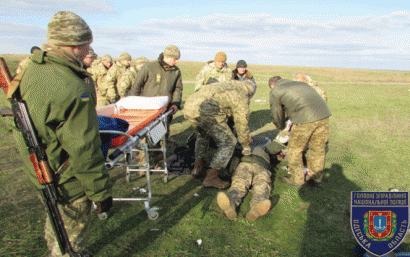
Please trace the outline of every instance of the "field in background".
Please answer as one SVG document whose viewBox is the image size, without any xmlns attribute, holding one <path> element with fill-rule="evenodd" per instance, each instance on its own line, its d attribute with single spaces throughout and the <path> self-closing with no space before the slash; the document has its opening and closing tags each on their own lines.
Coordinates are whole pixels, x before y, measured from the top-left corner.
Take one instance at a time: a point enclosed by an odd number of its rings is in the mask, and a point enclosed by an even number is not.
<svg viewBox="0 0 410 257">
<path fill-rule="evenodd" d="M 99 256 L 363 256 L 363 252 L 354 239 L 349 225 L 350 191 L 385 191 L 393 187 L 405 192 L 410 189 L 408 172 L 410 167 L 407 157 L 410 150 L 410 120 L 408 113 L 410 90 L 410 80 L 410 72 L 367 70 L 249 65 L 248 69 L 253 73 L 258 84 L 258 91 L 251 101 L 251 112 L 250 128 L 254 137 L 273 137 L 274 127 L 269 116 L 268 79 L 275 75 L 290 79 L 295 72 L 306 72 L 326 90 L 331 113 L 331 135 L 326 165 L 326 175 L 323 188 L 307 188 L 299 190 L 282 183 L 280 178 L 287 175 L 279 166 L 275 171 L 271 198 L 273 206 L 269 213 L 255 222 L 246 221 L 245 215 L 249 209 L 250 194 L 238 210 L 240 216 L 234 221 L 228 221 L 216 203 L 217 190 L 201 188 L 201 182 L 185 175 L 171 177 L 169 183 L 163 184 L 161 175 L 154 175 L 153 190 L 154 196 L 150 206 L 161 206 L 159 219 L 152 221 L 148 219 L 142 202 L 128 203 L 116 203 L 107 221 L 94 220 L 87 235 L 89 249 Z M 28 182 L 22 170 L 22 164 L 11 137 L 3 125 L 0 129 L 0 186 L 1 190 L 0 211 L 0 256 L 43 256 L 47 251 L 43 233 L 45 214 L 44 209 Z M 116 181 L 115 192 L 128 197 L 137 196 L 136 187 L 146 188 L 145 178 L 135 178 L 130 184 L 126 183 L 121 169 L 110 171 Z M 172 138 L 183 143 L 192 130 L 179 111 L 171 127 Z M 182 71 L 183 81 L 193 81 L 205 62 L 182 62 L 178 65 Z M 184 83 L 184 101 L 193 91 L 194 83 Z M 10 68 L 14 71 L 18 57 L 6 56 Z M 400 247 L 410 252 L 410 237 Z M 201 248 L 196 244 L 199 238 L 203 242 Z"/>
</svg>

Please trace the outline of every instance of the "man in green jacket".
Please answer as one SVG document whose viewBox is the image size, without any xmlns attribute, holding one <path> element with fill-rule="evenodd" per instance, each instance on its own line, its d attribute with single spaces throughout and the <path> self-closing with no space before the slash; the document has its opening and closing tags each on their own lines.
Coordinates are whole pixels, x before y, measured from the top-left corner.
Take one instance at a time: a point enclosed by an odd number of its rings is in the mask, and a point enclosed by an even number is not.
<svg viewBox="0 0 410 257">
<path fill-rule="evenodd" d="M 54 171 L 57 182 L 56 186 L 61 199 L 58 203 L 67 232 L 75 251 L 83 249 L 82 243 L 86 242 L 82 236 L 86 226 L 93 201 L 99 206 L 101 211 L 108 211 L 112 205 L 112 184 L 105 163 L 101 149 L 101 142 L 95 108 L 96 100 L 94 89 L 84 82 L 91 75 L 82 68 L 82 60 L 88 53 L 92 38 L 92 33 L 89 27 L 83 19 L 72 12 L 62 11 L 53 15 L 48 25 L 47 38 L 50 49 L 46 51 L 39 50 L 35 51 L 28 67 L 22 71 L 22 77 L 19 87 L 22 98 L 27 104 L 28 111 L 41 143 L 45 145 L 45 149 L 51 170 Z M 25 169 L 31 182 L 39 189 L 43 187 L 38 183 L 35 172 L 29 160 L 28 153 L 22 135 L 17 131 L 14 135 L 24 162 Z M 62 256 L 49 219 L 47 219 L 45 229 L 45 237 L 52 256 Z"/>
<path fill-rule="evenodd" d="M 226 167 L 234 152 L 235 147 L 238 141 L 242 145 L 244 155 L 249 155 L 251 150 L 249 146 L 250 140 L 248 124 L 250 111 L 249 108 L 249 98 L 254 94 L 255 86 L 250 80 L 242 82 L 231 80 L 232 81 L 221 83 L 214 83 L 202 88 L 187 98 L 184 108 L 184 116 L 191 124 L 198 133 L 197 139 L 195 145 L 195 166 L 192 172 L 195 177 L 206 176 L 203 182 L 203 187 L 213 187 L 221 189 L 228 187 L 230 183 L 220 180 L 219 176 L 221 171 Z M 203 169 L 205 156 L 209 150 L 209 146 L 210 140 L 213 140 L 218 147 L 209 164 L 210 169 L 205 172 Z M 234 127 L 237 133 L 237 139 L 227 123 L 228 118 L 233 118 L 234 122 Z"/>
<path fill-rule="evenodd" d="M 270 93 L 270 107 L 274 125 L 282 131 L 286 126 L 286 121 L 289 119 L 294 123 L 290 131 L 290 139 L 288 143 L 287 157 L 289 164 L 290 179 L 284 179 L 285 182 L 299 187 L 303 186 L 305 182 L 312 178 L 315 183 L 321 183 L 322 179 L 326 152 L 326 144 L 330 136 L 329 123 L 330 111 L 324 99 L 318 94 L 314 88 L 303 82 L 286 80 L 276 75 L 269 80 L 269 85 L 272 89 Z M 307 154 L 306 152 L 307 167 L 313 174 L 305 178 L 302 154 L 307 145 L 310 145 Z"/>
<path fill-rule="evenodd" d="M 143 96 L 147 97 L 162 96 L 168 96 L 170 105 L 179 109 L 181 104 L 183 87 L 182 80 L 181 71 L 176 65 L 180 58 L 180 51 L 177 46 L 169 45 L 165 49 L 158 57 L 157 61 L 146 63 L 138 73 L 135 79 L 135 81 L 131 88 L 126 95 L 131 96 Z"/>
</svg>

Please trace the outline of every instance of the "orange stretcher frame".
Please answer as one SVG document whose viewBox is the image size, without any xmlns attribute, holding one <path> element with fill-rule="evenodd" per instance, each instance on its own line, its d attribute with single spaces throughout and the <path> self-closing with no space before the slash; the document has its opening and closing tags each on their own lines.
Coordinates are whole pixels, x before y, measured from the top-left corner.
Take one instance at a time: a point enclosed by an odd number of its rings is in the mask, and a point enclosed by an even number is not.
<svg viewBox="0 0 410 257">
<path fill-rule="evenodd" d="M 166 132 L 167 126 L 167 118 L 174 110 L 167 110 L 168 104 L 167 104 L 159 109 L 131 109 L 119 108 L 114 104 L 97 109 L 97 114 L 110 117 L 123 119 L 129 123 L 129 129 L 124 133 L 120 132 L 118 136 L 111 141 L 110 148 L 117 148 L 116 152 L 119 148 L 123 148 L 125 156 L 125 164 L 119 161 L 117 162 L 111 161 L 117 166 L 122 167 L 126 167 L 126 180 L 130 182 L 131 171 L 143 171 L 147 177 L 148 197 L 144 198 L 113 198 L 114 201 L 144 201 L 144 205 L 149 219 L 153 220 L 157 219 L 159 215 L 158 210 L 161 208 L 155 207 L 150 207 L 149 203 L 152 197 L 150 173 L 153 172 L 157 172 L 164 173 L 164 182 L 167 183 L 168 175 L 166 160 L 166 137 L 164 133 L 162 136 L 162 143 L 160 148 L 149 148 L 148 143 L 142 143 L 141 139 L 149 134 L 147 131 L 150 131 L 161 122 L 163 124 Z M 161 151 L 163 156 L 164 169 L 151 169 L 149 161 L 149 151 Z M 132 164 L 133 153 L 140 151 L 145 152 L 145 164 Z M 121 156 L 116 158 L 117 161 Z M 104 133 L 104 131 L 100 131 L 100 133 Z M 138 168 L 143 166 L 143 169 Z"/>
<path fill-rule="evenodd" d="M 116 111 L 116 106 L 112 106 L 108 106 L 101 108 L 97 110 L 97 114 L 100 115 L 107 116 L 113 118 L 119 118 L 124 120 L 129 123 L 129 127 L 126 134 L 133 136 L 142 129 L 157 118 L 159 116 L 167 109 L 168 104 L 159 109 L 127 109 L 123 108 Z M 125 136 L 119 136 L 113 139 L 112 139 L 110 147 L 117 147 L 121 145 L 129 139 Z"/>
</svg>

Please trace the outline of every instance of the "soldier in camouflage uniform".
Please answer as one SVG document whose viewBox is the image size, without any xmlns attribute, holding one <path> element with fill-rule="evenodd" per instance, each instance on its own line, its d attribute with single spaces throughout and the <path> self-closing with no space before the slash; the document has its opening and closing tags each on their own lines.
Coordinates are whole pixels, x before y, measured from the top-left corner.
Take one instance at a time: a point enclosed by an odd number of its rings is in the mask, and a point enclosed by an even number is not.
<svg viewBox="0 0 410 257">
<path fill-rule="evenodd" d="M 106 95 L 110 102 L 112 103 L 116 102 L 119 98 L 118 91 L 118 81 L 119 83 L 121 77 L 130 67 L 131 60 L 131 56 L 127 53 L 123 52 L 119 57 L 118 61 L 114 63 L 108 72 L 104 82 L 105 86 L 103 87 L 107 89 L 107 93 Z"/>
<path fill-rule="evenodd" d="M 82 60 L 87 55 L 92 39 L 92 33 L 89 27 L 82 18 L 72 12 L 62 11 L 53 15 L 48 25 L 47 38 L 50 48 L 46 51 L 38 50 L 33 53 L 31 64 L 24 71 L 17 75 L 20 80 L 18 88 L 22 98 L 26 103 L 30 117 L 37 132 L 40 143 L 46 145 L 45 149 L 51 172 L 56 172 L 60 168 L 59 178 L 55 184 L 59 197 L 58 205 L 70 240 L 76 252 L 83 248 L 86 241 L 83 236 L 89 219 L 92 201 L 98 206 L 98 210 L 104 212 L 109 210 L 112 205 L 112 184 L 105 163 L 101 149 L 101 140 L 98 128 L 98 122 L 95 107 L 96 101 L 93 88 L 84 83 L 89 74 L 82 68 Z M 23 138 L 20 132 L 14 132 L 14 136 L 24 163 L 24 169 L 33 185 L 39 190 L 44 187 L 38 183 L 35 171 L 29 159 L 29 154 Z M 51 223 L 47 218 L 45 229 L 45 236 L 51 256 L 62 256 Z"/>
<path fill-rule="evenodd" d="M 243 154 L 249 155 L 251 150 L 249 146 L 250 142 L 248 123 L 249 117 L 249 98 L 254 94 L 255 86 L 251 81 L 247 81 L 241 82 L 232 80 L 228 82 L 214 83 L 202 88 L 190 96 L 186 100 L 184 108 L 184 116 L 192 125 L 198 134 L 195 146 L 195 166 L 193 171 L 193 175 L 199 177 L 205 175 L 203 164 L 205 155 L 208 150 L 210 140 L 214 141 L 218 147 L 209 165 L 210 169 L 206 171 L 206 176 L 203 182 L 203 187 L 213 187 L 222 189 L 228 187 L 230 184 L 219 179 L 218 175 L 227 165 L 233 154 L 237 141 L 243 146 Z M 233 117 L 238 138 L 237 140 L 227 123 L 228 117 Z"/>
<path fill-rule="evenodd" d="M 296 81 L 304 82 L 306 83 L 315 89 L 320 96 L 326 101 L 327 101 L 327 96 L 325 91 L 320 87 L 318 85 L 317 81 L 314 81 L 311 77 L 306 75 L 302 73 L 297 73 L 296 75 L 295 73 L 293 80 Z"/>
<path fill-rule="evenodd" d="M 120 98 L 123 98 L 127 93 L 131 87 L 134 83 L 138 72 L 141 70 L 143 65 L 149 62 L 150 61 L 146 58 L 144 57 L 140 57 L 136 59 L 135 64 L 136 65 L 131 65 L 131 66 L 122 76 L 119 82 L 118 83 L 118 93 Z"/>
<path fill-rule="evenodd" d="M 208 61 L 206 66 L 204 66 L 197 76 L 196 81 L 195 91 L 198 91 L 202 86 L 217 82 L 223 82 L 231 80 L 232 74 L 232 70 L 228 67 L 226 63 L 227 57 L 224 52 L 218 52 L 215 56 L 214 61 Z"/>
<path fill-rule="evenodd" d="M 83 60 L 83 68 L 87 70 L 90 68 L 91 68 L 92 65 L 97 58 L 98 57 L 97 55 L 91 47 L 90 47 L 89 51 L 87 55 Z"/>
<path fill-rule="evenodd" d="M 217 202 L 220 208 L 224 211 L 226 216 L 230 219 L 233 219 L 237 217 L 236 208 L 241 204 L 242 200 L 248 192 L 251 185 L 253 197 L 250 203 L 251 209 L 247 214 L 246 218 L 251 221 L 254 221 L 268 212 L 271 206 L 271 202 L 269 199 L 272 189 L 270 156 L 274 157 L 279 154 L 284 147 L 278 142 L 269 140 L 265 145 L 252 146 L 252 154 L 248 156 L 243 156 L 239 164 L 234 171 L 232 178 L 232 183 L 227 193 L 219 192 L 217 198 Z"/>
<path fill-rule="evenodd" d="M 108 97 L 108 92 L 115 92 L 115 89 L 108 90 L 107 85 L 104 81 L 106 76 L 107 76 L 108 71 L 112 65 L 112 59 L 110 55 L 106 54 L 104 54 L 101 59 L 101 62 L 97 63 L 96 64 L 96 60 L 91 67 L 86 70 L 91 74 L 92 79 L 93 79 L 97 97 L 97 103 L 96 107 L 97 109 L 106 105 L 110 104 L 110 97 Z"/>
<path fill-rule="evenodd" d="M 18 66 L 15 71 L 16 75 L 17 74 L 27 67 L 29 63 L 31 56 L 24 58 L 23 60 L 19 62 Z M 37 46 L 33 46 L 30 51 L 31 55 L 33 54 L 35 50 L 40 50 L 42 49 Z"/>
<path fill-rule="evenodd" d="M 321 183 L 322 179 L 326 152 L 326 144 L 329 138 L 329 118 L 331 114 L 327 105 L 323 98 L 310 86 L 307 83 L 282 79 L 278 76 L 269 79 L 269 85 L 272 89 L 270 93 L 270 107 L 274 125 L 279 129 L 285 128 L 287 119 L 291 120 L 293 124 L 290 132 L 290 136 L 287 153 L 287 157 L 289 164 L 290 179 L 285 178 L 284 181 L 289 184 L 295 185 L 299 187 L 303 186 L 305 182 L 312 178 L 315 183 Z M 312 171 L 312 175 L 304 178 L 304 168 L 302 156 L 304 150 L 308 143 L 310 145 L 306 155 L 308 169 Z"/>
</svg>

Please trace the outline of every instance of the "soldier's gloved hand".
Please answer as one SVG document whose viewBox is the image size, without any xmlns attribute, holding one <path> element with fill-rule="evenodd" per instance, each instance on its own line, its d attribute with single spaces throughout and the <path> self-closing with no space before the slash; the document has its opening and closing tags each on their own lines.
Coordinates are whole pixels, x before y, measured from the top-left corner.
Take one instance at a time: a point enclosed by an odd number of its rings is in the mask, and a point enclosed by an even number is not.
<svg viewBox="0 0 410 257">
<path fill-rule="evenodd" d="M 251 148 L 250 147 L 246 147 L 242 150 L 242 154 L 247 156 L 251 155 Z"/>
<path fill-rule="evenodd" d="M 111 196 L 106 199 L 102 201 L 96 202 L 95 203 L 96 207 L 94 211 L 98 214 L 105 212 L 108 212 L 111 208 L 113 204 L 113 199 Z"/>
</svg>

